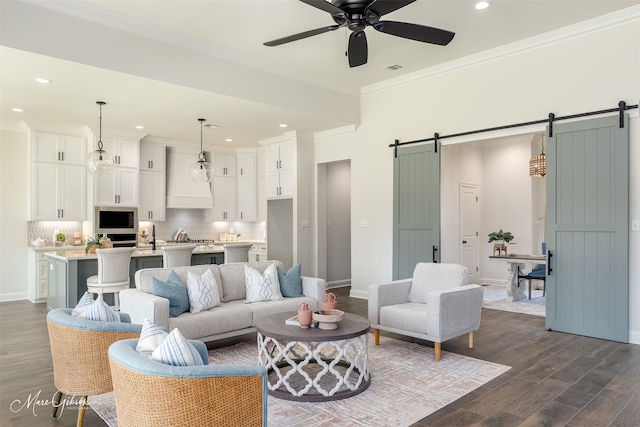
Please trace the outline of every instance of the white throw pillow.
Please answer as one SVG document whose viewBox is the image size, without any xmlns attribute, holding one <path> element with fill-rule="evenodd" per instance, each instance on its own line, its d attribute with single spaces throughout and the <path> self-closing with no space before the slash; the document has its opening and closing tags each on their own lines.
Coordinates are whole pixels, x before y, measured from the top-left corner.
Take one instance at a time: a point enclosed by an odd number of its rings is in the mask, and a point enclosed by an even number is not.
<svg viewBox="0 0 640 427">
<path fill-rule="evenodd" d="M 119 313 L 115 312 L 108 304 L 104 302 L 102 294 L 99 294 L 96 300 L 87 309 L 80 317 L 83 317 L 88 320 L 100 321 L 105 322 L 121 322 Z"/>
<path fill-rule="evenodd" d="M 246 288 L 246 298 L 245 303 L 259 302 L 264 301 L 277 301 L 283 299 L 280 288 L 276 265 L 272 264 L 265 269 L 262 275 L 255 269 L 244 263 L 245 282 Z"/>
<path fill-rule="evenodd" d="M 136 352 L 149 353 L 155 351 L 168 335 L 166 331 L 149 320 L 145 317 L 142 327 L 140 337 L 136 346 Z"/>
<path fill-rule="evenodd" d="M 86 311 L 95 301 L 92 294 L 87 291 L 85 292 L 74 309 L 72 311 L 72 316 L 79 317 L 84 317 L 82 316 Z"/>
<path fill-rule="evenodd" d="M 177 328 L 173 330 L 153 352 L 151 356 L 152 360 L 168 365 L 179 366 L 195 366 L 204 365 L 202 358 L 196 348 L 184 338 L 184 337 Z"/>
<path fill-rule="evenodd" d="M 190 312 L 194 314 L 220 305 L 220 297 L 216 280 L 211 270 L 209 268 L 205 273 L 200 276 L 188 270 L 187 283 L 187 290 L 190 307 Z"/>
</svg>

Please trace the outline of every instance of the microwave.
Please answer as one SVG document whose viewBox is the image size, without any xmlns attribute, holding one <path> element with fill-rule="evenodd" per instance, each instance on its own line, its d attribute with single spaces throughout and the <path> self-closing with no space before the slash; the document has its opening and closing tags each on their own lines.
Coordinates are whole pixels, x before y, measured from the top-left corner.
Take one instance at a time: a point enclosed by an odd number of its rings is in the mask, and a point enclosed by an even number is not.
<svg viewBox="0 0 640 427">
<path fill-rule="evenodd" d="M 95 207 L 95 233 L 100 234 L 137 234 L 138 230 L 138 213 L 137 208 L 105 207 Z"/>
</svg>

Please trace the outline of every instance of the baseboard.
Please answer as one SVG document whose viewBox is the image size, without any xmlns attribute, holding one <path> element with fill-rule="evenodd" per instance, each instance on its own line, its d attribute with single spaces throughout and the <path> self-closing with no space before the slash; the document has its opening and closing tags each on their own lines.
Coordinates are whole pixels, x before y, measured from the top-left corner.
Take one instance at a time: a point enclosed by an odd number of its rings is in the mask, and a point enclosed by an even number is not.
<svg viewBox="0 0 640 427">
<path fill-rule="evenodd" d="M 368 299 L 368 291 L 364 290 L 357 290 L 351 289 L 350 294 L 349 296 L 355 298 L 364 299 Z"/>
<path fill-rule="evenodd" d="M 18 292 L 14 293 L 4 293 L 0 294 L 0 302 L 4 302 L 22 300 L 28 300 L 27 292 Z"/>
<path fill-rule="evenodd" d="M 640 345 L 640 331 L 629 330 L 629 343 L 634 344 Z"/>
<path fill-rule="evenodd" d="M 344 280 L 339 280 L 335 281 L 327 282 L 327 289 L 342 287 L 350 286 L 351 284 L 351 279 L 346 279 Z"/>
</svg>

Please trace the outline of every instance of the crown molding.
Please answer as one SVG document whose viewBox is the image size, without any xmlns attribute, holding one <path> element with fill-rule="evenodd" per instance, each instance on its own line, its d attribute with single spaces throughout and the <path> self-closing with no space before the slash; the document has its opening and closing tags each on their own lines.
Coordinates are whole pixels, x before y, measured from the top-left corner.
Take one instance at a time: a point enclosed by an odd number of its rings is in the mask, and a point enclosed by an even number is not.
<svg viewBox="0 0 640 427">
<path fill-rule="evenodd" d="M 595 18 L 515 42 L 431 67 L 401 76 L 363 87 L 361 91 L 361 95 L 369 94 L 395 87 L 415 81 L 429 78 L 486 62 L 495 60 L 520 53 L 601 31 L 617 26 L 640 20 L 640 5 L 627 8 Z"/>
<path fill-rule="evenodd" d="M 121 31 L 162 42 L 170 45 L 204 54 L 226 61 L 249 67 L 324 88 L 356 96 L 360 94 L 359 88 L 348 86 L 336 81 L 324 79 L 306 74 L 291 72 L 290 69 L 272 61 L 234 49 L 170 30 L 132 18 L 118 14 L 84 2 L 77 2 L 73 0 L 22 0 L 23 2 L 31 4 Z"/>
</svg>

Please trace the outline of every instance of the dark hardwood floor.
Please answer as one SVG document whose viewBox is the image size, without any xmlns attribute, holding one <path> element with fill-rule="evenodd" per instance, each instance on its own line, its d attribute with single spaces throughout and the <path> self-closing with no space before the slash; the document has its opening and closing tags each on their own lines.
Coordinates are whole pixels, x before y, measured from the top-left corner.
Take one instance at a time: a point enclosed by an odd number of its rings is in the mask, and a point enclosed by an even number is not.
<svg viewBox="0 0 640 427">
<path fill-rule="evenodd" d="M 640 426 L 640 346 L 546 331 L 543 317 L 484 309 L 480 331 L 476 332 L 475 349 L 468 349 L 466 336 L 443 343 L 443 350 L 511 366 L 511 370 L 415 424 L 415 426 L 627 426 Z M 46 305 L 18 301 L 0 303 L 0 425 L 4 427 L 23 426 L 75 426 L 77 413 L 74 407 L 66 408 L 60 420 L 52 421 L 50 400 L 55 392 L 46 324 Z M 366 316 L 367 301 L 348 297 L 349 287 L 330 290 L 338 296 L 340 309 Z M 85 417 L 85 426 L 103 426 L 103 421 L 89 408 Z M 386 334 L 395 338 L 414 341 L 429 347 L 432 343 L 391 334 Z M 221 342 L 210 346 L 226 345 L 232 342 Z M 240 338 L 254 340 L 255 336 Z M 21 407 L 31 399 L 31 404 Z"/>
</svg>

